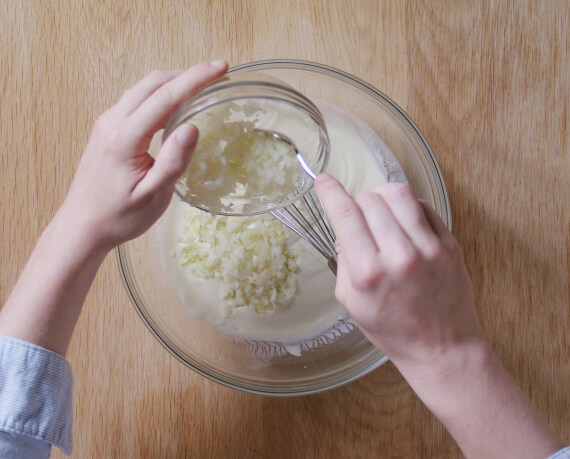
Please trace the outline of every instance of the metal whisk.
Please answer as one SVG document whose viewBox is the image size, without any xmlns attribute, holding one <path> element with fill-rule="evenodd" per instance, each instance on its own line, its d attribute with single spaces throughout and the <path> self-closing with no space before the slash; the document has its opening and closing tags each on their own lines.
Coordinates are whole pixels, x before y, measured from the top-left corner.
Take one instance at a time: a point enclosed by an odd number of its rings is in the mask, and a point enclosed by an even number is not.
<svg viewBox="0 0 570 459">
<path fill-rule="evenodd" d="M 337 267 L 337 256 L 335 248 L 335 235 L 318 198 L 313 195 L 312 189 L 297 201 L 282 208 L 270 212 L 272 216 L 278 220 L 306 241 L 328 260 L 328 265 L 332 272 L 336 275 Z"/>
<path fill-rule="evenodd" d="M 335 236 L 329 221 L 319 199 L 314 195 L 314 191 L 312 190 L 306 193 L 298 200 L 282 208 L 270 211 L 271 215 L 282 223 L 306 241 L 327 259 L 329 268 L 336 276 L 337 266 L 337 257 L 335 245 Z M 304 171 L 314 180 L 316 177 L 314 173 L 306 163 L 293 142 L 285 135 L 272 131 L 264 131 L 277 140 L 283 141 L 291 146 L 295 152 L 299 163 Z"/>
</svg>

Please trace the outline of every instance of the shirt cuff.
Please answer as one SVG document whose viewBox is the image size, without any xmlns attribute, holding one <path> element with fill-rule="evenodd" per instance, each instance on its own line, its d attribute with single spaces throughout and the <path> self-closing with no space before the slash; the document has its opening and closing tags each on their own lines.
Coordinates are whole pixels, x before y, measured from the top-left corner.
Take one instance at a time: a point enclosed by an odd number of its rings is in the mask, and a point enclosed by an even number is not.
<svg viewBox="0 0 570 459">
<path fill-rule="evenodd" d="M 0 336 L 0 431 L 34 438 L 59 447 L 65 454 L 70 455 L 72 448 L 72 400 L 73 378 L 70 365 L 63 356 L 35 344 L 5 336 Z"/>
<path fill-rule="evenodd" d="M 548 459 L 570 459 L 570 446 L 568 446 L 555 453 L 547 458 Z"/>
</svg>

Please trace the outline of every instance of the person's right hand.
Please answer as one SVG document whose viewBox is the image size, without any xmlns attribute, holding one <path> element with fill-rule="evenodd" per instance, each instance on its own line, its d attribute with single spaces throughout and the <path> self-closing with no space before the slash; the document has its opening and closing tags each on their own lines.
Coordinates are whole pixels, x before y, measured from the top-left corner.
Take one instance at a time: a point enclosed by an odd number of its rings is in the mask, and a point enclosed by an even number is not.
<svg viewBox="0 0 570 459">
<path fill-rule="evenodd" d="M 336 295 L 370 341 L 390 358 L 422 401 L 450 432 L 467 458 L 546 457 L 562 448 L 563 444 L 528 402 L 506 372 L 484 337 L 477 320 L 471 284 L 458 243 L 432 208 L 424 202 L 418 201 L 409 186 L 402 184 L 385 184 L 373 191 L 350 197 L 339 182 L 323 173 L 315 180 L 316 191 L 323 204 L 337 237 L 338 261 Z"/>
<path fill-rule="evenodd" d="M 418 201 L 409 186 L 402 184 L 384 184 L 374 191 L 349 196 L 340 183 L 325 173 L 316 179 L 315 187 L 336 234 L 338 250 L 338 264 L 336 296 L 372 343 L 385 353 L 400 369 L 416 367 L 423 362 L 448 361 L 451 354 L 463 344 L 484 339 L 477 320 L 471 284 L 458 243 L 434 210 L 426 203 Z"/>
</svg>

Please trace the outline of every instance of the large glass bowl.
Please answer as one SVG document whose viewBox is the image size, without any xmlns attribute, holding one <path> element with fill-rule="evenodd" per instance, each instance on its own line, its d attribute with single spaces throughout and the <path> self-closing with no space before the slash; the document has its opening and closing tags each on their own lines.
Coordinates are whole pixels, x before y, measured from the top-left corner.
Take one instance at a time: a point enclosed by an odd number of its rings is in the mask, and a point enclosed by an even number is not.
<svg viewBox="0 0 570 459">
<path fill-rule="evenodd" d="M 340 386 L 363 376 L 386 362 L 387 357 L 369 343 L 359 330 L 348 321 L 340 325 L 343 332 L 333 329 L 317 344 L 297 348 L 292 352 L 279 343 L 254 341 L 243 342 L 223 333 L 209 323 L 191 318 L 162 271 L 155 231 L 153 227 L 144 235 L 119 247 L 117 251 L 119 267 L 127 290 L 136 309 L 150 330 L 169 352 L 195 371 L 217 382 L 236 389 L 265 395 L 286 396 L 316 393 Z M 426 141 L 418 129 L 401 108 L 378 90 L 357 78 L 336 69 L 316 63 L 291 60 L 273 60 L 245 64 L 232 68 L 229 72 L 260 72 L 283 81 L 315 101 L 332 104 L 364 121 L 380 137 L 404 170 L 406 178 L 418 197 L 423 198 L 434 207 L 448 227 L 452 227 L 447 193 L 440 170 Z M 402 180 L 396 172 L 390 180 Z"/>
</svg>

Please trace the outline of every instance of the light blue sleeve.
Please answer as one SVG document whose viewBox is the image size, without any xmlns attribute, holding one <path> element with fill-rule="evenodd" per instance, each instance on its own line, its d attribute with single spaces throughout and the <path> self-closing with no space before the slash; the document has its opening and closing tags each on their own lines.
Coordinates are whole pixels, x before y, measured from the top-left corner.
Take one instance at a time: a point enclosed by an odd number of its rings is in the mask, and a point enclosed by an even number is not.
<svg viewBox="0 0 570 459">
<path fill-rule="evenodd" d="M 70 455 L 72 448 L 72 400 L 73 378 L 69 363 L 63 356 L 37 345 L 9 337 L 0 336 L 0 457 L 35 459 L 36 458 L 48 458 L 52 444 L 62 449 L 65 454 Z"/>
<path fill-rule="evenodd" d="M 565 448 L 548 457 L 547 459 L 570 459 L 570 446 L 569 446 Z"/>
</svg>

